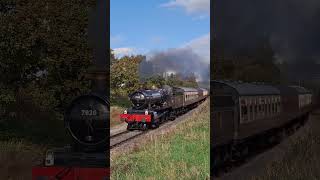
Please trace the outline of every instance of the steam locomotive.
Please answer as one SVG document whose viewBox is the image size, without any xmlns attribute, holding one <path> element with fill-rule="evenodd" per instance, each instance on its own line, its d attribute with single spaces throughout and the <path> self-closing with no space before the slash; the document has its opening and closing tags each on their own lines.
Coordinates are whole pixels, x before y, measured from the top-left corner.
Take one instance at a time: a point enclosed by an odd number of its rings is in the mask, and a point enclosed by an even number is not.
<svg viewBox="0 0 320 180">
<path fill-rule="evenodd" d="M 72 139 L 70 145 L 60 148 L 51 149 L 47 151 L 43 164 L 37 166 L 32 169 L 32 175 L 33 179 L 69 179 L 71 180 L 76 179 L 105 180 L 109 179 L 109 155 L 108 151 L 109 147 L 109 141 L 108 137 L 109 129 L 109 123 L 110 105 L 108 96 L 106 94 L 106 74 L 103 70 L 102 72 L 96 70 L 87 76 L 92 79 L 92 92 L 88 94 L 76 97 L 66 109 L 64 117 L 65 127 Z"/>
<path fill-rule="evenodd" d="M 109 109 L 110 105 L 108 99 L 105 95 L 98 93 L 91 93 L 89 94 L 80 96 L 73 100 L 71 104 L 67 109 L 65 115 L 65 126 L 72 138 L 71 146 L 67 146 L 60 148 L 58 148 L 47 151 L 43 165 L 38 166 L 33 168 L 33 179 L 46 178 L 69 179 L 75 179 L 80 176 L 84 179 L 97 179 L 101 180 L 101 177 L 106 180 L 109 173 L 107 168 L 108 166 L 109 159 L 106 152 L 109 146 L 109 141 L 107 138 L 108 129 L 107 128 L 107 123 L 109 123 Z"/>
<path fill-rule="evenodd" d="M 211 151 L 214 155 L 211 161 L 213 164 L 212 168 L 223 164 L 227 161 L 231 161 L 247 154 L 253 144 L 260 144 L 273 139 L 277 141 L 283 137 L 287 130 L 304 122 L 307 118 L 315 103 L 313 93 L 305 88 L 298 86 L 284 86 L 278 85 L 276 86 L 263 84 L 222 81 L 212 81 L 211 84 L 213 99 L 213 110 L 211 115 L 213 126 L 212 132 L 213 142 Z"/>
<path fill-rule="evenodd" d="M 160 127 L 158 126 L 165 121 L 169 120 L 173 120 L 179 115 L 195 107 L 206 99 L 208 95 L 208 90 L 201 88 L 172 87 L 169 86 L 165 86 L 160 89 L 144 89 L 136 91 L 129 95 L 129 98 L 132 103 L 132 107 L 126 110 L 120 116 L 120 120 L 127 122 L 127 130 L 136 130 L 134 129 L 143 130 Z"/>
</svg>

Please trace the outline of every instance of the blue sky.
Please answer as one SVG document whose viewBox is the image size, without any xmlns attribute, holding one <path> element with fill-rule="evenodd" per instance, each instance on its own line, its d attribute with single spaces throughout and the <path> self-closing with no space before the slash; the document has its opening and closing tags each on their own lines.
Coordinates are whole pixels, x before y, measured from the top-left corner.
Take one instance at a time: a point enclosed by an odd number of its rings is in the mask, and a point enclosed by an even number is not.
<svg viewBox="0 0 320 180">
<path fill-rule="evenodd" d="M 209 38 L 210 27 L 209 6 L 210 0 L 110 0 L 111 41 L 110 44 L 118 56 L 130 54 L 146 54 L 151 53 L 154 51 L 163 51 L 170 48 L 178 48 L 186 46 L 192 47 L 195 51 L 202 55 L 204 51 L 209 51 Z M 203 56 L 209 56 L 207 54 Z"/>
</svg>

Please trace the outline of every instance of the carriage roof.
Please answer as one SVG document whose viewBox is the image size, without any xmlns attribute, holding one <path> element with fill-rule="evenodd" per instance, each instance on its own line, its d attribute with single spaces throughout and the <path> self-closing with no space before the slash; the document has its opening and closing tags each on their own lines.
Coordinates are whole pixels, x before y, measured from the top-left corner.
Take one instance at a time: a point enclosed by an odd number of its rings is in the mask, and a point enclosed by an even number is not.
<svg viewBox="0 0 320 180">
<path fill-rule="evenodd" d="M 235 90 L 238 94 L 239 96 L 254 95 L 279 95 L 280 93 L 280 91 L 275 87 L 270 85 L 254 83 L 248 83 L 229 81 L 212 81 L 212 83 L 217 84 L 219 84 L 230 87 Z"/>
</svg>

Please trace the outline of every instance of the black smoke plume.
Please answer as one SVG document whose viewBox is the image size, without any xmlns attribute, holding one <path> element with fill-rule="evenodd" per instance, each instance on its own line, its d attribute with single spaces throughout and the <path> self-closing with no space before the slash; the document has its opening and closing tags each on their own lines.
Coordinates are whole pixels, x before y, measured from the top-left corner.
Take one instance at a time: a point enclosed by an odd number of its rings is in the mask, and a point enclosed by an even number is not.
<svg viewBox="0 0 320 180">
<path fill-rule="evenodd" d="M 162 75 L 167 72 L 174 72 L 175 74 L 179 74 L 183 77 L 187 77 L 194 73 L 198 81 L 207 82 L 209 81 L 209 65 L 205 63 L 202 57 L 193 52 L 191 48 L 177 48 L 175 49 L 170 49 L 165 51 L 153 53 L 150 57 L 142 61 L 139 68 L 139 74 L 142 79 L 155 75 Z"/>
<path fill-rule="evenodd" d="M 298 74 L 295 72 L 304 72 L 304 78 L 313 78 L 320 70 L 316 71 L 315 65 L 319 68 L 320 56 L 320 1 L 316 0 L 264 0 L 260 1 L 250 0 L 216 0 L 214 6 L 214 10 L 212 19 L 214 35 L 217 39 L 212 46 L 221 46 L 226 54 L 234 55 L 241 50 L 246 50 L 250 55 L 263 39 L 267 39 L 271 46 L 277 60 L 286 62 L 291 66 L 289 70 L 291 74 Z"/>
</svg>

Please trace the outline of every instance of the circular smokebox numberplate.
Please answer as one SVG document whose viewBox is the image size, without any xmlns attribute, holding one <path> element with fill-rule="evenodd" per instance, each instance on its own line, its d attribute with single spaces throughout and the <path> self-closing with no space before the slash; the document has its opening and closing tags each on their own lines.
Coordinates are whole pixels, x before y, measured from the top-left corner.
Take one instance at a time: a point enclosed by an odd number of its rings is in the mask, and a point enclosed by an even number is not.
<svg viewBox="0 0 320 180">
<path fill-rule="evenodd" d="M 74 139 L 83 145 L 90 146 L 94 146 L 99 145 L 106 142 L 107 138 L 107 123 L 109 123 L 109 103 L 102 98 L 96 95 L 85 95 L 79 97 L 73 101 L 71 105 L 68 109 L 66 113 L 65 120 L 66 126 L 68 130 Z"/>
</svg>

